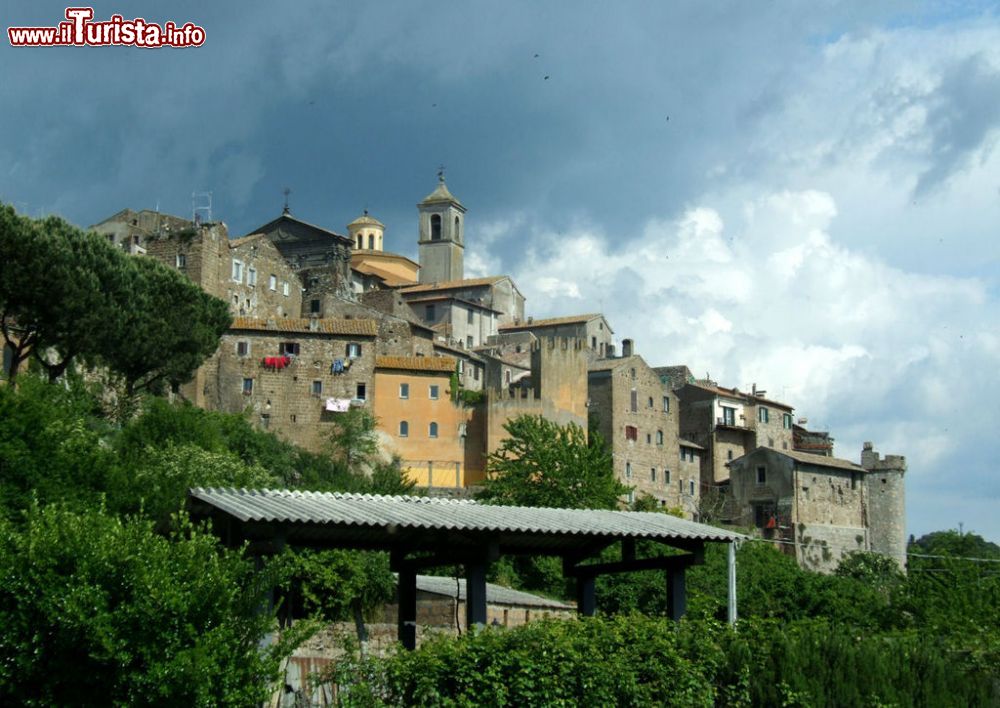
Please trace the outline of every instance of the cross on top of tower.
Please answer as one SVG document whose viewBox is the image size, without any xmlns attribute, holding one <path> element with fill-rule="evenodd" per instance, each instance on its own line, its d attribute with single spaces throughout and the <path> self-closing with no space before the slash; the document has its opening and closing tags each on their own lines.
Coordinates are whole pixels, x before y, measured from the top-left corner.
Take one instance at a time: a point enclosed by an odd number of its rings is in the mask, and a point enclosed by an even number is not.
<svg viewBox="0 0 1000 708">
<path fill-rule="evenodd" d="M 440 183 L 444 183 L 445 166 L 443 164 L 439 166 L 437 174 Z"/>
<path fill-rule="evenodd" d="M 290 214 L 289 203 L 288 197 L 292 191 L 286 186 L 283 191 L 284 199 L 283 214 Z"/>
</svg>

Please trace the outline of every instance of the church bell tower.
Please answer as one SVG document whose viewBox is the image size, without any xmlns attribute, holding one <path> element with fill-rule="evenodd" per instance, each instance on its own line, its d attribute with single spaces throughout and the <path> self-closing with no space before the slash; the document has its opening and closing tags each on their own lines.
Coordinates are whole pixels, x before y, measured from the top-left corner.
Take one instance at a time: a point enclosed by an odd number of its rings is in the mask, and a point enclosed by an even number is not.
<svg viewBox="0 0 1000 708">
<path fill-rule="evenodd" d="M 464 279 L 464 218 L 466 210 L 459 200 L 450 193 L 445 183 L 443 170 L 439 170 L 437 188 L 418 204 L 419 220 L 419 282 L 423 284 Z"/>
</svg>

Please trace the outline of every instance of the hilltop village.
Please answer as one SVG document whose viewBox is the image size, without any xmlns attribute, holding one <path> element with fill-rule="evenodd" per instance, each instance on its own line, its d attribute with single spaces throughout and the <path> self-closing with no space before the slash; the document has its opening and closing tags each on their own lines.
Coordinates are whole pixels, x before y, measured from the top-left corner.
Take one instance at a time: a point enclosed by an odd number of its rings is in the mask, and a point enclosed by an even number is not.
<svg viewBox="0 0 1000 708">
<path fill-rule="evenodd" d="M 540 319 L 525 315 L 525 298 L 509 275 L 464 278 L 466 208 L 440 177 L 435 189 L 418 203 L 418 261 L 384 250 L 385 226 L 366 212 L 347 225 L 346 235 L 300 220 L 288 210 L 246 235 L 233 238 L 222 223 L 203 223 L 151 211 L 124 210 L 90 227 L 130 253 L 159 259 L 229 305 L 234 319 L 215 354 L 174 394 L 206 409 L 251 413 L 254 423 L 308 449 L 321 450 L 333 420 L 353 407 L 367 407 L 376 417 L 383 450 L 399 456 L 410 477 L 432 494 L 463 495 L 483 481 L 487 456 L 501 445 L 507 421 L 527 413 L 598 430 L 612 451 L 616 476 L 632 489 L 627 502 L 643 494 L 693 520 L 718 521 L 753 527 L 808 568 L 830 572 L 848 552 L 869 549 L 905 563 L 904 457 L 879 454 L 866 442 L 857 462 L 834 457 L 830 434 L 806 429 L 791 407 L 755 387 L 745 392 L 694 376 L 688 366 L 646 360 L 630 337 L 615 338 L 611 323 L 597 312 Z"/>
</svg>

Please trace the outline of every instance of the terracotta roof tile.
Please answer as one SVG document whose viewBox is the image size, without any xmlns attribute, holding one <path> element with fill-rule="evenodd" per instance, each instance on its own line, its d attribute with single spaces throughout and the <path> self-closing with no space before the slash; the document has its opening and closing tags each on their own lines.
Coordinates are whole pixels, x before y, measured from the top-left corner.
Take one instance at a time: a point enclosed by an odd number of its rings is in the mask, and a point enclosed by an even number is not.
<svg viewBox="0 0 1000 708">
<path fill-rule="evenodd" d="M 529 330 L 537 328 L 551 327 L 569 324 L 574 324 L 585 323 L 597 318 L 603 318 L 603 315 L 599 313 L 586 314 L 542 319 L 535 319 L 530 322 L 524 322 L 513 324 L 500 325 L 497 330 L 504 331 Z"/>
<path fill-rule="evenodd" d="M 368 336 L 376 336 L 378 331 L 377 321 L 368 319 L 324 319 L 286 318 L 268 320 L 261 318 L 235 317 L 230 329 L 304 333 Z M 316 322 L 315 327 L 310 323 Z"/>
<path fill-rule="evenodd" d="M 493 284 L 509 276 L 488 276 L 490 277 L 447 281 L 435 283 L 430 283 L 403 288 L 400 292 L 404 294 L 435 291 L 440 290 L 459 289 L 469 287 L 475 287 Z"/>
<path fill-rule="evenodd" d="M 376 368 L 387 369 L 396 369 L 416 371 L 424 371 L 450 373 L 456 370 L 456 360 L 451 357 L 439 357 L 415 356 L 411 357 L 395 356 L 377 356 L 376 361 Z"/>
</svg>

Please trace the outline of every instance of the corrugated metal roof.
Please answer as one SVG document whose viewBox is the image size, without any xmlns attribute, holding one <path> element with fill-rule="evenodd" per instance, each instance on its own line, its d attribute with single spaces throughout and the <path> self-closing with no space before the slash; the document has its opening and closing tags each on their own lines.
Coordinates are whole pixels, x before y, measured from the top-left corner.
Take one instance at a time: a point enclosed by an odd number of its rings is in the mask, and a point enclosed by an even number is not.
<svg viewBox="0 0 1000 708">
<path fill-rule="evenodd" d="M 529 593 L 490 583 L 486 584 L 486 600 L 488 604 L 514 605 L 565 610 L 576 610 L 575 605 L 561 602 Z M 440 576 L 416 575 L 416 590 L 454 598 L 456 594 L 456 581 L 454 577 Z M 463 602 L 466 598 L 466 581 L 463 577 L 458 580 L 458 599 Z"/>
<path fill-rule="evenodd" d="M 387 496 L 281 490 L 263 490 L 196 488 L 189 491 L 189 497 L 242 522 L 289 523 L 307 533 L 346 537 L 346 531 L 353 531 L 350 537 L 375 542 L 404 542 L 407 535 L 425 531 L 481 534 L 485 532 L 500 538 L 501 545 L 522 548 L 546 547 L 550 549 L 579 546 L 596 539 L 646 538 L 666 541 L 732 541 L 743 538 L 741 534 L 675 517 L 664 513 L 542 508 L 491 505 L 471 501 L 408 496 Z"/>
<path fill-rule="evenodd" d="M 385 369 L 397 369 L 415 371 L 425 371 L 449 373 L 456 370 L 456 360 L 451 357 L 438 357 L 416 356 L 411 357 L 395 356 L 377 356 L 376 361 L 376 368 Z"/>
<path fill-rule="evenodd" d="M 367 319 L 334 319 L 280 318 L 272 320 L 268 320 L 261 318 L 235 317 L 230 329 L 239 330 L 253 330 L 283 332 L 333 334 L 369 336 L 377 336 L 378 329 L 376 321 Z"/>
</svg>

